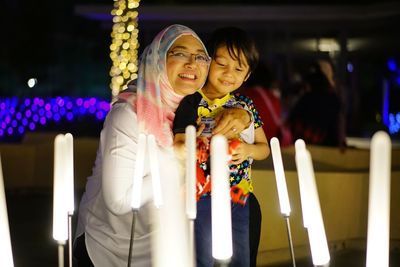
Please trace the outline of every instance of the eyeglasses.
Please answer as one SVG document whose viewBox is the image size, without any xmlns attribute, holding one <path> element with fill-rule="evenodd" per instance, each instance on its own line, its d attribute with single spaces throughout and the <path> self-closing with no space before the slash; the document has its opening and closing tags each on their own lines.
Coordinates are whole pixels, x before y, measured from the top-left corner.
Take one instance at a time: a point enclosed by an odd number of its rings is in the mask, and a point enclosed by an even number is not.
<svg viewBox="0 0 400 267">
<path fill-rule="evenodd" d="M 211 59 L 210 57 L 205 54 L 195 54 L 187 52 L 187 51 L 180 50 L 178 51 L 172 51 L 168 52 L 169 56 L 173 57 L 175 59 L 184 62 L 190 62 L 190 61 L 193 55 L 194 56 L 195 62 L 202 65 L 207 65 L 210 63 Z"/>
</svg>

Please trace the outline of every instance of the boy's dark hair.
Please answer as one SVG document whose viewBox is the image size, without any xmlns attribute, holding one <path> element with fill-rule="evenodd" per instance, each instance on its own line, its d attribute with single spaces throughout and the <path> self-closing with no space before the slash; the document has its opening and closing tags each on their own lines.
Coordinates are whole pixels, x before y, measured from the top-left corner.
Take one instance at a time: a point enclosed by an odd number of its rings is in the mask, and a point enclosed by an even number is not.
<svg viewBox="0 0 400 267">
<path fill-rule="evenodd" d="M 211 57 L 215 57 L 216 52 L 219 47 L 226 46 L 229 53 L 232 58 L 238 60 L 240 65 L 242 65 L 240 58 L 240 53 L 242 53 L 246 59 L 249 66 L 249 73 L 254 71 L 257 66 L 259 58 L 259 53 L 256 46 L 255 41 L 243 30 L 239 28 L 235 27 L 225 27 L 217 29 L 213 32 L 211 36 L 206 45 L 208 52 Z"/>
</svg>

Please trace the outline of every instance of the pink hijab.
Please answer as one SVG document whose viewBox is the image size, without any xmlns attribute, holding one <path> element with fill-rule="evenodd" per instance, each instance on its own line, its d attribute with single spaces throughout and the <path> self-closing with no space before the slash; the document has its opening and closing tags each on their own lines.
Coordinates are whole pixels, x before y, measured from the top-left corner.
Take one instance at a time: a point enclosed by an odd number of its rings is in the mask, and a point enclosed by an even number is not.
<svg viewBox="0 0 400 267">
<path fill-rule="evenodd" d="M 120 93 L 119 99 L 131 103 L 133 109 L 137 114 L 139 129 L 139 133 L 153 134 L 159 145 L 163 147 L 171 146 L 173 140 L 172 125 L 177 107 L 184 96 L 176 94 L 174 90 L 171 86 L 167 76 L 166 63 L 167 52 L 175 41 L 180 37 L 184 35 L 190 35 L 198 39 L 206 51 L 204 45 L 196 33 L 186 26 L 174 24 L 161 31 L 154 39 L 150 45 L 146 47 L 142 54 L 140 60 L 136 90 L 135 94 L 135 83 L 131 81 L 128 85 L 129 89 Z"/>
</svg>

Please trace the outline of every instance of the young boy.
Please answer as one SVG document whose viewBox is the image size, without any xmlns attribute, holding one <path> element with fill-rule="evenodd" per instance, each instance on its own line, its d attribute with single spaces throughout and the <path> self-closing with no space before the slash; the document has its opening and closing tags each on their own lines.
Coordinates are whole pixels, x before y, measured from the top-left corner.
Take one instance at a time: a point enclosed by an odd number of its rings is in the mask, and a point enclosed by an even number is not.
<svg viewBox="0 0 400 267">
<path fill-rule="evenodd" d="M 231 27 L 220 29 L 214 32 L 208 44 L 208 50 L 212 58 L 208 79 L 204 87 L 194 94 L 186 97 L 182 100 L 175 114 L 173 130 L 175 135 L 174 140 L 174 146 L 178 153 L 183 150 L 185 137 L 184 133 L 186 126 L 200 124 L 199 132 L 202 131 L 198 140 L 200 157 L 198 155 L 198 192 L 197 217 L 195 225 L 197 266 L 214 266 L 211 250 L 211 209 L 209 165 L 208 160 L 208 145 L 214 124 L 214 119 L 223 109 L 241 106 L 252 112 L 254 119 L 254 136 L 247 136 L 244 141 L 240 140 L 240 133 L 237 133 L 237 139 L 229 141 L 232 155 L 230 167 L 230 177 L 232 202 L 233 254 L 230 266 L 239 266 L 244 267 L 249 266 L 249 213 L 247 199 L 249 193 L 253 191 L 250 177 L 251 163 L 253 159 L 260 160 L 265 159 L 269 153 L 267 140 L 262 128 L 262 123 L 250 99 L 239 95 L 230 94 L 240 87 L 247 79 L 258 63 L 258 52 L 252 39 L 241 29 Z"/>
</svg>

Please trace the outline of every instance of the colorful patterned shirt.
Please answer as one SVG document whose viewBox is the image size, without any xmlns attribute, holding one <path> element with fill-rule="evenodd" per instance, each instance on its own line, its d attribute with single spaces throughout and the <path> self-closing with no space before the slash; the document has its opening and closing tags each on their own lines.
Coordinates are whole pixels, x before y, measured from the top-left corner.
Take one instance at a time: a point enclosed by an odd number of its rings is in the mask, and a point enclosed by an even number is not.
<svg viewBox="0 0 400 267">
<path fill-rule="evenodd" d="M 174 134 L 185 132 L 185 128 L 189 125 L 196 125 L 199 117 L 206 127 L 202 135 L 211 138 L 211 132 L 214 126 L 214 119 L 223 109 L 227 108 L 240 107 L 252 112 L 254 119 L 254 128 L 257 129 L 263 125 L 258 112 L 255 108 L 252 100 L 244 95 L 237 94 L 228 94 L 222 98 L 210 100 L 200 91 L 185 97 L 181 102 L 176 111 L 175 114 L 173 129 Z M 232 164 L 229 166 L 230 172 L 230 180 L 232 201 L 244 204 L 247 198 L 249 192 L 253 191 L 251 179 L 251 167 L 252 159 L 250 158 L 239 164 Z M 243 201 L 235 201 L 233 190 L 238 186 L 244 189 L 245 193 L 243 196 L 239 197 Z M 206 177 L 210 175 L 209 160 L 199 162 L 200 168 L 203 170 Z M 211 192 L 207 192 L 202 195 L 209 195 Z"/>
</svg>

